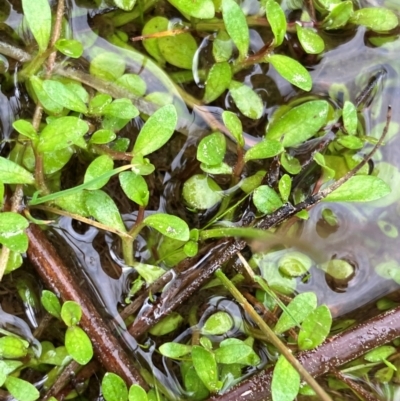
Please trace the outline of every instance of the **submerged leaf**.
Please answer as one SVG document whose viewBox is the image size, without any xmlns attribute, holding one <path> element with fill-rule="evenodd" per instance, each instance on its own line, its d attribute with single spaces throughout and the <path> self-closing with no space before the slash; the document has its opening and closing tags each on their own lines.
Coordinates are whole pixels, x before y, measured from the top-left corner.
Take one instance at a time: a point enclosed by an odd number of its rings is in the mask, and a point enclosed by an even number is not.
<svg viewBox="0 0 400 401">
<path fill-rule="evenodd" d="M 235 81 L 231 81 L 230 88 L 230 93 L 236 105 L 242 114 L 252 119 L 258 119 L 262 116 L 264 107 L 261 99 L 257 93 L 252 89 L 248 86 L 239 82 Z"/>
<path fill-rule="evenodd" d="M 191 177 L 184 183 L 182 193 L 184 199 L 189 206 L 194 209 L 208 209 L 212 207 L 216 204 L 221 201 L 222 197 L 221 189 L 215 181 L 205 175 L 201 174 L 198 174 Z"/>
<path fill-rule="evenodd" d="M 296 397 L 298 393 L 300 386 L 300 375 L 295 369 L 286 359 L 282 354 L 278 360 L 274 368 L 271 386 L 271 390 L 273 401 L 293 401 Z"/>
<path fill-rule="evenodd" d="M 386 8 L 378 7 L 367 7 L 358 10 L 354 12 L 350 19 L 352 23 L 365 26 L 370 29 L 377 32 L 384 31 L 388 31 L 393 29 L 397 27 L 399 23 L 398 18 L 394 12 Z"/>
<path fill-rule="evenodd" d="M 207 165 L 215 166 L 220 164 L 223 160 L 225 155 L 226 147 L 226 140 L 224 135 L 219 132 L 215 132 L 203 138 L 200 142 L 197 149 L 197 159 L 201 162 Z"/>
<path fill-rule="evenodd" d="M 210 70 L 206 81 L 206 85 L 205 94 L 203 99 L 205 103 L 209 103 L 216 99 L 228 88 L 232 78 L 232 73 L 230 65 L 227 62 L 215 63 Z"/>
<path fill-rule="evenodd" d="M 266 185 L 261 185 L 254 191 L 253 196 L 253 200 L 254 204 L 261 213 L 268 214 L 272 213 L 276 210 L 280 208 L 283 204 L 281 199 L 277 193 L 273 189 Z"/>
</svg>

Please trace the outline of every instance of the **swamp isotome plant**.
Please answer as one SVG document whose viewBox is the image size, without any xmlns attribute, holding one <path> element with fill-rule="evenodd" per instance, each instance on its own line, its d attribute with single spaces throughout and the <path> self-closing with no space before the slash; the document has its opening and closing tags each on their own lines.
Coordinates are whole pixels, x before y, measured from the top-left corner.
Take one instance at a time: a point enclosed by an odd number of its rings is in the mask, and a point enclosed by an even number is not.
<svg viewBox="0 0 400 401">
<path fill-rule="evenodd" d="M 308 219 L 308 210 L 317 202 L 367 202 L 384 198 L 391 190 L 367 163 L 384 141 L 389 127 L 390 110 L 384 128 L 374 136 L 365 131 L 364 115 L 386 73 L 378 69 L 368 78 L 370 82 L 357 86 L 357 97 L 333 87 L 314 95 L 312 76 L 296 54 L 315 60 L 324 58 L 327 32 L 361 29 L 380 34 L 370 40 L 397 41 L 398 10 L 376 7 L 361 8 L 357 2 L 336 0 L 291 1 L 257 0 L 252 11 L 234 0 L 94 1 L 97 21 L 89 34 L 71 28 L 81 9 L 58 0 L 56 12 L 47 0 L 22 0 L 23 20 L 14 35 L 31 53 L 0 42 L 0 52 L 22 64 L 13 74 L 3 73 L 5 86 L 17 80 L 36 107 L 33 115 L 18 116 L 13 123 L 14 133 L 10 152 L 0 157 L 0 193 L 3 207 L 0 217 L 0 277 L 21 268 L 29 245 L 26 231 L 31 224 L 43 226 L 63 215 L 119 238 L 118 259 L 134 276 L 124 302 L 130 303 L 140 292 L 153 294 L 150 286 L 181 262 L 200 254 L 213 239 L 228 237 L 271 240 L 273 233 L 263 231 L 289 218 Z M 306 278 L 315 262 L 303 252 L 286 250 L 277 258 L 262 251 L 242 260 L 253 290 L 244 297 L 238 289 L 245 280 L 243 273 L 229 278 L 219 269 L 204 289 L 224 286 L 251 317 L 252 323 L 218 310 L 203 321 L 198 321 L 196 308 L 191 308 L 187 321 L 192 333 L 171 342 L 171 335 L 187 318 L 176 312 L 160 317 L 149 330 L 165 365 L 176 364 L 180 373 L 181 394 L 196 401 L 225 391 L 257 368 L 275 363 L 271 390 L 274 401 L 293 401 L 299 393 L 330 399 L 326 392 L 306 373 L 285 346 L 286 339 L 294 350 L 308 351 L 320 345 L 331 332 L 332 317 L 328 306 L 319 304 L 313 291 L 294 295 L 297 280 Z M 19 401 L 34 401 L 51 389 L 68 363 L 88 364 L 93 356 L 92 342 L 80 325 L 82 310 L 77 302 L 65 299 L 62 306 L 54 293 L 45 290 L 36 306 L 47 311 L 65 334 L 60 344 L 38 340 L 0 329 L 0 385 Z M 183 152 L 196 144 L 177 196 L 186 211 L 178 216 L 161 208 L 150 184 L 161 171 L 159 159 L 172 146 L 179 133 L 188 136 Z M 101 393 L 106 401 L 177 399 L 177 395 L 145 367 L 140 371 L 151 389 L 128 383 L 111 371 L 101 379 Z M 272 71 L 278 81 L 298 92 L 274 107 L 266 119 L 266 100 L 243 74 L 253 68 Z M 353 273 L 347 260 L 337 260 L 317 265 L 322 270 L 341 280 Z M 262 46 L 255 51 L 250 38 L 253 26 L 268 30 Z M 393 349 L 383 355 L 366 354 L 365 361 L 386 363 L 388 370 L 397 368 L 387 360 Z M 133 225 L 124 215 L 121 206 L 125 201 L 137 211 Z M 262 124 L 262 135 L 255 140 L 244 132 L 254 123 Z M 45 377 L 34 385 L 23 379 L 30 369 Z M 87 377 L 79 390 L 71 389 L 67 397 L 73 400 L 89 386 Z M 68 171 L 75 162 L 84 170 L 72 179 Z M 148 244 L 146 255 L 137 251 L 138 240 L 145 238 Z M 254 311 L 253 302 L 260 303 L 265 313 L 264 320 Z M 197 85 L 201 90 L 198 99 L 184 90 Z M 327 223 L 335 226 L 335 216 L 327 209 L 324 216 Z M 128 38 L 133 25 L 142 29 L 138 37 Z M 108 42 L 106 50 L 95 43 L 102 37 Z M 212 107 L 226 106 L 215 114 Z M 207 61 L 200 58 L 207 47 Z M 141 40 L 140 51 L 133 45 Z"/>
</svg>

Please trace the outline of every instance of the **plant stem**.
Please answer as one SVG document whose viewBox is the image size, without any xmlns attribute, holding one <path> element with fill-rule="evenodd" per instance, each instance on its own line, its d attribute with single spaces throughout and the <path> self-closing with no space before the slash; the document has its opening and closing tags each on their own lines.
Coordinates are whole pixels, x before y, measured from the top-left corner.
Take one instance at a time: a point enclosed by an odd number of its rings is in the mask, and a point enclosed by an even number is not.
<svg viewBox="0 0 400 401">
<path fill-rule="evenodd" d="M 145 210 L 145 206 L 139 206 L 139 209 L 137 215 L 136 221 L 128 232 L 129 238 L 123 238 L 122 243 L 123 257 L 126 264 L 133 267 L 135 264 L 134 253 L 133 248 L 133 244 L 137 236 L 144 226 L 143 222 Z"/>
<path fill-rule="evenodd" d="M 243 307 L 253 320 L 267 336 L 269 340 L 297 371 L 304 380 L 309 384 L 319 397 L 320 401 L 332 401 L 331 397 L 329 396 L 309 373 L 293 355 L 291 352 L 266 323 L 242 294 L 220 269 L 215 272 L 215 276 L 219 278 L 223 285 L 228 289 L 231 294 Z"/>
</svg>

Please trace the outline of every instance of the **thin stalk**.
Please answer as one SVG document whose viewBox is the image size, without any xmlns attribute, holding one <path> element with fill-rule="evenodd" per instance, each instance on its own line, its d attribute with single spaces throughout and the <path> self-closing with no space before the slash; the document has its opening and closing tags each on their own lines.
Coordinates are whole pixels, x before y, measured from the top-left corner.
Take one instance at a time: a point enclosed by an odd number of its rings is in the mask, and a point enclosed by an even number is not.
<svg viewBox="0 0 400 401">
<path fill-rule="evenodd" d="M 144 226 L 143 222 L 145 210 L 145 206 L 139 206 L 139 209 L 137 215 L 136 221 L 128 232 L 129 238 L 124 238 L 122 242 L 123 259 L 128 266 L 134 266 L 136 262 L 133 255 L 134 255 L 133 245 L 136 238 Z"/>
<path fill-rule="evenodd" d="M 219 269 L 215 272 L 215 276 L 219 278 L 223 285 L 228 289 L 231 294 L 243 307 L 253 320 L 268 337 L 270 341 L 297 371 L 300 375 L 310 386 L 316 393 L 321 401 L 332 401 L 331 397 L 327 394 L 317 382 L 293 355 L 267 324 L 265 322 L 243 295 L 221 270 Z"/>
</svg>

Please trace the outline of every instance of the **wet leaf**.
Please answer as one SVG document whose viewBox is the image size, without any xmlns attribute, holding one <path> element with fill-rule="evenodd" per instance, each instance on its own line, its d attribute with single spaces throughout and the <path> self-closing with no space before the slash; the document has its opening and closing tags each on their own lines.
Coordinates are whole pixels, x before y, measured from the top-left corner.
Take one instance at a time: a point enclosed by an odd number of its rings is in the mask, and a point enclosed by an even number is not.
<svg viewBox="0 0 400 401">
<path fill-rule="evenodd" d="M 103 114 L 107 116 L 111 116 L 123 120 L 129 120 L 138 117 L 139 113 L 138 109 L 134 106 L 130 100 L 125 98 L 124 98 L 114 100 L 111 104 L 106 105 L 103 110 Z"/>
<path fill-rule="evenodd" d="M 23 14 L 34 37 L 39 46 L 40 52 L 44 52 L 47 48 L 50 39 L 52 23 L 52 19 L 50 6 L 48 0 L 22 0 Z"/>
<path fill-rule="evenodd" d="M 281 45 L 284 39 L 286 32 L 287 23 L 285 14 L 283 10 L 279 4 L 274 0 L 267 0 L 265 4 L 266 14 L 269 23 L 275 38 L 275 46 Z"/>
<path fill-rule="evenodd" d="M 230 65 L 226 62 L 221 62 L 213 65 L 209 72 L 205 85 L 206 85 L 204 97 L 203 101 L 206 103 L 210 103 L 219 97 L 224 91 L 228 89 L 230 83 L 232 78 L 232 73 Z"/>
<path fill-rule="evenodd" d="M 286 359 L 282 354 L 278 360 L 274 368 L 273 373 L 271 385 L 271 389 L 272 397 L 273 401 L 293 401 L 296 397 L 298 393 L 300 386 L 300 377 L 298 373 Z"/>
<path fill-rule="evenodd" d="M 56 119 L 49 124 L 42 130 L 37 148 L 37 152 L 50 152 L 63 149 L 77 143 L 88 132 L 89 128 L 88 124 L 84 121 L 76 117 L 70 116 L 62 117 Z"/>
<path fill-rule="evenodd" d="M 282 144 L 278 141 L 274 140 L 266 139 L 261 141 L 248 150 L 245 154 L 244 159 L 246 163 L 250 160 L 270 158 L 275 156 L 279 154 L 284 151 Z"/>
<path fill-rule="evenodd" d="M 162 276 L 165 272 L 163 269 L 157 266 L 141 263 L 135 263 L 134 266 L 139 275 L 145 280 L 147 284 L 151 284 L 152 283 L 157 279 Z"/>
<path fill-rule="evenodd" d="M 106 144 L 112 141 L 116 138 L 116 134 L 112 131 L 110 130 L 100 129 L 93 133 L 91 137 L 89 142 L 93 144 Z"/>
<path fill-rule="evenodd" d="M 245 143 L 243 135 L 243 130 L 241 121 L 235 113 L 228 111 L 224 111 L 222 114 L 222 118 L 225 125 L 235 139 L 241 147 L 244 147 Z"/>
<path fill-rule="evenodd" d="M 152 18 L 143 26 L 142 35 L 150 35 L 154 33 L 161 32 L 169 30 L 168 29 L 169 22 L 167 18 L 159 16 Z M 143 45 L 148 53 L 159 63 L 164 66 L 165 60 L 159 48 L 158 39 L 154 38 L 151 38 L 143 40 Z"/>
<path fill-rule="evenodd" d="M 302 253 L 295 251 L 290 251 L 292 252 L 287 252 L 284 256 L 279 259 L 278 265 L 280 272 L 287 276 L 292 277 L 297 277 L 302 275 L 308 272 L 312 265 L 312 260 L 306 255 Z"/>
<path fill-rule="evenodd" d="M 214 18 L 215 12 L 214 4 L 212 0 L 196 0 L 194 3 L 193 0 L 168 0 L 171 4 L 184 14 L 186 14 L 194 18 L 203 19 L 207 19 Z"/>
<path fill-rule="evenodd" d="M 330 30 L 337 29 L 345 25 L 346 25 L 353 13 L 353 5 L 352 1 L 345 1 L 333 7 L 328 15 L 323 22 L 323 28 Z"/>
<path fill-rule="evenodd" d="M 292 181 L 289 175 L 288 174 L 284 174 L 280 179 L 278 185 L 279 188 L 279 192 L 283 202 L 285 203 L 287 202 L 291 192 Z"/>
<path fill-rule="evenodd" d="M 131 11 L 134 7 L 136 3 L 136 0 L 113 0 L 116 6 L 125 11 Z"/>
<path fill-rule="evenodd" d="M 231 58 L 232 54 L 233 46 L 232 41 L 228 34 L 225 30 L 219 30 L 213 42 L 213 46 L 212 51 L 214 58 L 217 63 L 227 61 Z"/>
<path fill-rule="evenodd" d="M 123 379 L 117 375 L 108 371 L 104 376 L 101 384 L 101 388 L 103 396 L 106 401 L 128 401 L 128 390 L 126 385 Z"/>
<path fill-rule="evenodd" d="M 209 135 L 208 135 L 201 140 L 198 146 L 197 151 L 197 159 L 201 162 L 211 166 L 215 165 L 219 165 L 223 160 L 225 155 L 226 147 L 226 141 L 225 136 L 219 132 L 215 132 Z"/>
<path fill-rule="evenodd" d="M 111 197 L 104 192 L 100 190 L 94 190 L 92 191 L 85 191 L 84 196 L 85 204 L 90 215 L 92 215 L 95 219 L 101 223 L 109 226 L 122 232 L 127 232 L 118 209 Z"/>
<path fill-rule="evenodd" d="M 396 348 L 392 346 L 386 345 L 377 348 L 371 351 L 370 351 L 364 355 L 364 359 L 369 362 L 380 362 L 386 359 L 391 355 L 395 354 L 396 352 Z"/>
<path fill-rule="evenodd" d="M 33 184 L 35 181 L 33 175 L 28 171 L 17 164 L 3 157 L 0 157 L 0 172 L 1 182 L 5 184 Z"/>
<path fill-rule="evenodd" d="M 251 366 L 256 366 L 260 363 L 260 359 L 253 349 L 252 346 L 241 340 L 234 338 L 228 338 L 230 339 L 223 340 L 220 344 L 220 348 L 215 351 L 215 357 L 218 363 L 231 364 L 241 364 Z"/>
<path fill-rule="evenodd" d="M 291 109 L 273 122 L 268 128 L 266 134 L 267 139 L 281 140 L 283 136 L 282 145 L 285 147 L 290 147 L 298 145 L 311 138 L 326 124 L 329 110 L 329 105 L 326 101 L 320 100 L 315 100 L 304 103 Z"/>
<path fill-rule="evenodd" d="M 247 23 L 246 18 L 240 6 L 233 0 L 222 0 L 222 14 L 226 29 L 229 35 L 236 46 L 239 52 L 240 58 L 244 59 L 247 55 L 250 41 L 249 31 Z"/>
<path fill-rule="evenodd" d="M 227 164 L 223 162 L 217 165 L 208 165 L 204 163 L 201 163 L 200 168 L 201 168 L 203 172 L 210 174 L 232 174 L 232 167 Z"/>
<path fill-rule="evenodd" d="M 142 128 L 136 140 L 133 150 L 135 156 L 139 154 L 145 156 L 161 148 L 170 139 L 174 132 L 177 122 L 177 113 L 174 105 L 166 105 L 159 109 L 151 115 Z"/>
<path fill-rule="evenodd" d="M 167 62 L 177 67 L 184 69 L 192 69 L 193 60 L 197 49 L 197 43 L 194 37 L 189 33 L 183 33 L 178 35 L 162 37 L 158 39 L 158 43 L 159 49 L 162 55 Z"/>
<path fill-rule="evenodd" d="M 305 28 L 300 25 L 296 24 L 297 35 L 303 49 L 309 54 L 318 54 L 324 51 L 325 45 L 323 39 L 315 32 L 310 28 Z"/>
<path fill-rule="evenodd" d="M 177 329 L 182 323 L 184 319 L 181 315 L 175 312 L 172 312 L 167 316 L 160 321 L 148 331 L 155 336 L 161 336 L 169 333 Z"/>
<path fill-rule="evenodd" d="M 30 383 L 24 380 L 12 376 L 8 376 L 5 382 L 5 386 L 8 391 L 16 400 L 21 401 L 34 401 L 39 399 L 40 395 L 39 391 Z"/>
<path fill-rule="evenodd" d="M 209 396 L 209 392 L 197 374 L 195 369 L 191 362 L 187 363 L 183 362 L 181 365 L 182 375 L 183 380 L 186 390 L 192 394 L 191 398 L 195 401 L 201 401 L 205 399 Z"/>
<path fill-rule="evenodd" d="M 50 314 L 58 319 L 61 319 L 61 305 L 59 300 L 56 295 L 52 292 L 47 290 L 43 290 L 42 293 L 41 298 L 41 302 L 46 311 Z"/>
<path fill-rule="evenodd" d="M 113 159 L 107 155 L 101 155 L 92 161 L 88 167 L 85 173 L 84 179 L 84 183 L 88 183 L 88 182 L 97 178 L 104 174 L 113 169 L 114 165 Z M 89 190 L 94 190 L 99 189 L 106 185 L 110 178 L 110 177 L 96 182 L 85 188 Z"/>
<path fill-rule="evenodd" d="M 58 366 L 63 366 L 72 359 L 64 346 L 60 346 L 60 347 L 50 349 L 46 352 L 43 351 L 40 357 L 40 363 L 48 364 Z M 43 348 L 43 342 L 42 344 L 42 350 Z"/>
<path fill-rule="evenodd" d="M 162 234 L 166 236 L 177 240 L 184 241 L 189 241 L 189 228 L 186 222 L 178 217 L 172 215 L 161 213 L 156 213 L 147 217 L 143 220 L 143 224 L 150 227 L 154 228 Z"/>
<path fill-rule="evenodd" d="M 317 307 L 317 298 L 315 293 L 309 292 L 305 292 L 298 295 L 291 301 L 287 307 L 288 312 L 284 311 L 280 317 L 274 329 L 275 333 L 280 334 L 299 324 L 303 322 L 306 317 Z M 295 320 L 294 322 L 293 317 Z"/>
<path fill-rule="evenodd" d="M 214 354 L 211 352 L 200 346 L 193 346 L 192 351 L 192 360 L 194 368 L 198 376 L 203 383 L 210 392 L 214 393 L 218 391 L 220 387 L 218 380 L 218 369 Z"/>
<path fill-rule="evenodd" d="M 67 301 L 63 303 L 61 310 L 61 317 L 65 324 L 69 327 L 73 326 L 77 324 L 78 324 L 81 319 L 82 315 L 82 311 L 80 305 L 74 301 Z"/>
<path fill-rule="evenodd" d="M 110 95 L 104 94 L 98 94 L 92 98 L 89 103 L 89 113 L 93 115 L 103 115 L 104 111 L 104 108 L 112 102 L 112 98 Z"/>
<path fill-rule="evenodd" d="M 23 260 L 21 254 L 18 252 L 12 252 L 11 250 L 10 254 L 9 259 L 8 258 L 6 269 L 4 274 L 7 274 L 17 269 L 22 266 L 23 262 Z"/>
<path fill-rule="evenodd" d="M 29 226 L 28 221 L 22 216 L 16 213 L 10 212 L 4 212 L 0 214 L 0 243 L 15 252 L 26 252 L 28 245 L 28 240 L 27 235 L 22 231 Z"/>
<path fill-rule="evenodd" d="M 146 82 L 138 75 L 136 74 L 124 74 L 124 75 L 117 79 L 115 83 L 117 85 L 122 87 L 126 89 L 130 92 L 139 97 L 144 96 L 146 92 L 147 88 Z"/>
<path fill-rule="evenodd" d="M 25 357 L 27 355 L 28 349 L 22 340 L 18 338 L 10 336 L 0 337 L 0 357 L 5 358 L 12 359 Z"/>
<path fill-rule="evenodd" d="M 277 71 L 281 76 L 292 84 L 296 86 L 305 91 L 310 91 L 312 87 L 312 81 L 311 77 L 309 73 L 300 63 L 293 59 L 289 57 L 282 55 L 272 55 L 267 58 L 267 61 L 270 62 Z"/>
<path fill-rule="evenodd" d="M 324 342 L 330 331 L 332 323 L 332 317 L 329 308 L 325 305 L 321 305 L 308 315 L 301 325 L 302 330 L 300 330 L 298 338 L 298 343 L 300 350 L 310 350 L 315 348 Z"/>
<path fill-rule="evenodd" d="M 337 141 L 340 145 L 346 148 L 356 150 L 363 148 L 364 144 L 364 142 L 359 138 L 355 136 L 346 136 L 338 137 Z"/>
<path fill-rule="evenodd" d="M 68 352 L 73 359 L 80 364 L 83 365 L 87 364 L 93 357 L 93 350 L 91 342 L 89 338 L 85 332 L 81 328 L 77 326 L 67 327 L 65 338 L 65 346 Z"/>
<path fill-rule="evenodd" d="M 129 401 L 148 401 L 148 397 L 146 392 L 142 387 L 137 384 L 133 384 L 130 388 L 128 397 Z"/>
<path fill-rule="evenodd" d="M 265 214 L 269 214 L 280 208 L 283 204 L 281 199 L 277 193 L 273 189 L 266 185 L 261 185 L 254 191 L 253 196 L 253 203 L 261 213 Z"/>
<path fill-rule="evenodd" d="M 72 58 L 80 58 L 83 53 L 83 47 L 82 43 L 76 40 L 70 39 L 59 39 L 55 44 L 56 49 L 65 55 Z"/>
<path fill-rule="evenodd" d="M 180 358 L 190 353 L 193 347 L 189 345 L 172 342 L 168 342 L 161 345 L 159 348 L 160 353 L 166 357 L 173 358 L 173 359 Z"/>
<path fill-rule="evenodd" d="M 357 110 L 354 104 L 350 101 L 346 100 L 344 104 L 343 109 L 342 115 L 344 127 L 346 131 L 349 135 L 355 135 L 357 130 L 357 125 L 358 121 L 357 114 Z"/>
<path fill-rule="evenodd" d="M 351 17 L 350 22 L 358 25 L 362 25 L 374 31 L 380 32 L 381 31 L 388 31 L 393 29 L 397 27 L 399 22 L 398 18 L 394 12 L 386 8 L 376 7 L 367 7 L 355 11 Z"/>
<path fill-rule="evenodd" d="M 323 201 L 330 202 L 364 202 L 376 200 L 390 194 L 391 190 L 389 186 L 381 179 L 375 176 L 357 175 L 352 177 L 337 189 L 327 196 Z"/>
<path fill-rule="evenodd" d="M 15 130 L 19 133 L 25 136 L 33 141 L 37 141 L 38 137 L 38 135 L 32 124 L 25 120 L 22 119 L 15 121 L 12 125 Z"/>
<path fill-rule="evenodd" d="M 63 106 L 50 97 L 43 87 L 43 81 L 39 78 L 35 76 L 30 76 L 29 82 L 33 89 L 34 93 L 44 108 L 50 113 L 56 114 L 60 114 L 63 110 Z"/>
<path fill-rule="evenodd" d="M 148 203 L 149 197 L 149 191 L 146 182 L 143 177 L 132 172 L 124 172 L 119 175 L 119 179 L 122 189 L 129 199 L 141 206 L 145 207 Z"/>
<path fill-rule="evenodd" d="M 114 81 L 123 75 L 126 67 L 125 60 L 121 57 L 111 52 L 102 52 L 92 59 L 89 70 L 91 75 L 109 81 Z"/>
<path fill-rule="evenodd" d="M 230 88 L 230 93 L 236 105 L 242 114 L 252 119 L 258 119 L 262 116 L 264 107 L 261 99 L 255 91 L 246 85 L 236 81 L 231 81 Z"/>
<path fill-rule="evenodd" d="M 218 311 L 210 316 L 206 321 L 202 329 L 202 333 L 206 335 L 206 334 L 213 335 L 221 335 L 226 333 L 232 329 L 234 323 L 232 317 L 227 313 L 223 311 Z"/>
</svg>

